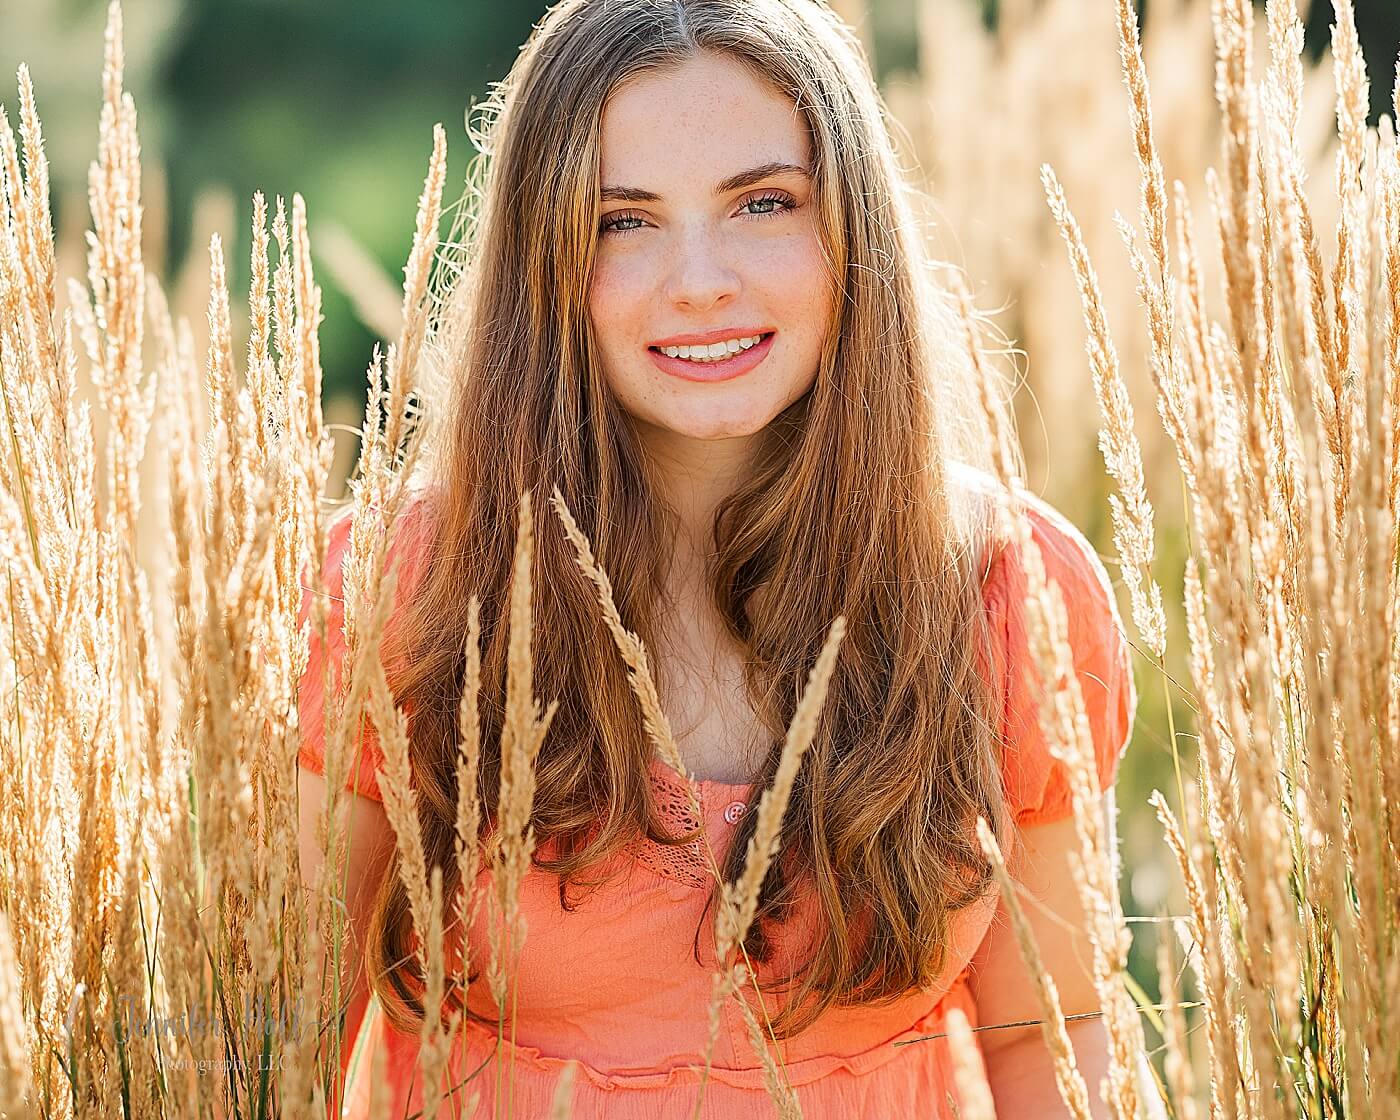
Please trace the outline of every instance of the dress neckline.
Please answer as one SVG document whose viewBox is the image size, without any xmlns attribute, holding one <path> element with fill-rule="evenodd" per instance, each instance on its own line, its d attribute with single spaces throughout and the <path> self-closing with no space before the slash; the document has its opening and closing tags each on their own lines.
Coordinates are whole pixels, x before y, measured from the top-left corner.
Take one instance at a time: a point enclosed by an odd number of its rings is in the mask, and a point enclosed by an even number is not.
<svg viewBox="0 0 1400 1120">
<path fill-rule="evenodd" d="M 757 786 L 758 782 L 742 783 L 728 783 L 711 779 L 694 779 L 702 792 L 727 797 L 747 797 Z M 650 764 L 652 770 L 673 784 L 684 787 L 686 783 L 685 777 L 658 755 L 653 754 Z"/>
</svg>

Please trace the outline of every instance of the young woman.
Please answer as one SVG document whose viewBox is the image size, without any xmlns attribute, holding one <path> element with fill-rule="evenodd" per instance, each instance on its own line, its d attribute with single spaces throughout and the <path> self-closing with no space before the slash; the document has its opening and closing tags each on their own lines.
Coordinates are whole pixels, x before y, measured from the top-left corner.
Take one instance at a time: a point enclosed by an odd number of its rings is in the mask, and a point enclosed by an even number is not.
<svg viewBox="0 0 1400 1120">
<path fill-rule="evenodd" d="M 546 499 L 557 485 L 609 575 L 624 623 L 642 637 L 686 765 L 700 779 L 704 824 L 728 877 L 735 877 L 803 683 L 836 615 L 849 621 L 824 709 L 786 815 L 782 845 L 747 942 L 787 1074 L 808 1118 L 952 1116 L 950 1065 L 943 1040 L 896 1048 L 892 1042 L 940 1033 L 950 1008 L 983 1025 L 1038 1019 L 1040 1011 L 971 825 L 979 814 L 998 824 L 1066 1014 L 1095 1011 L 1085 927 L 1070 869 L 1075 842 L 1065 773 L 1042 739 L 1021 606 L 1025 580 L 1014 548 L 994 539 L 986 451 L 945 303 L 930 279 L 877 90 L 851 34 L 816 0 L 564 0 L 541 21 L 495 98 L 490 171 L 464 280 L 447 306 L 458 339 L 440 468 L 399 524 L 396 699 L 410 714 L 411 756 L 429 862 L 441 862 L 451 898 L 457 709 L 469 595 L 482 598 L 481 801 L 488 820 L 498 791 L 511 552 L 520 490 L 536 496 L 534 694 L 560 704 L 538 760 L 534 828 L 541 845 L 521 895 L 527 927 L 513 1007 L 515 1116 L 544 1117 L 564 1063 L 578 1060 L 574 1116 L 615 1120 L 691 1117 L 699 1094 L 713 959 L 713 882 L 703 874 L 699 843 L 664 844 L 691 829 L 679 776 L 656 757 L 597 602 Z M 359 744 L 348 875 L 354 975 L 347 1050 L 372 986 L 384 1007 L 369 1043 L 387 1050 L 395 1117 L 419 1108 L 412 929 L 376 778 L 374 732 Z M 1085 539 L 1055 510 L 1018 489 L 1051 577 L 1062 587 L 1103 789 L 1109 788 L 1136 709 L 1128 651 L 1106 574 Z M 1050 1059 L 1035 1027 L 978 1034 L 999 1111 L 1016 1118 L 1061 1115 Z M 720 1118 L 771 1114 L 760 1064 L 734 1006 L 726 1008 L 699 1115 Z M 329 650 L 314 645 L 301 693 L 303 873 L 316 874 L 314 823 L 324 802 L 321 664 L 344 657 L 336 611 Z M 467 1011 L 452 1057 L 454 1082 L 488 1061 L 496 1047 L 497 1008 L 483 979 L 455 991 Z M 1101 1024 L 1091 1017 L 1069 1026 L 1081 1068 L 1094 1086 L 1107 1065 Z M 474 977 L 489 957 L 490 904 L 464 936 Z M 335 525 L 327 574 L 334 603 L 349 525 Z M 481 1116 L 494 1115 L 496 1076 L 475 1078 Z"/>
</svg>

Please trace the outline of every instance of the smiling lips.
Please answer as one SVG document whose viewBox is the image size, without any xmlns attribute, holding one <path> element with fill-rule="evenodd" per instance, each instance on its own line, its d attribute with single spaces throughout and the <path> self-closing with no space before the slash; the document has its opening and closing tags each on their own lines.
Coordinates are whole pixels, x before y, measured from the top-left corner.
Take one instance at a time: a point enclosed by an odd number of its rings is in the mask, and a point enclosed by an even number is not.
<svg viewBox="0 0 1400 1120">
<path fill-rule="evenodd" d="M 647 351 L 653 362 L 664 372 L 681 379 L 696 382 L 717 382 L 732 379 L 749 371 L 761 363 L 771 349 L 775 332 L 755 332 L 761 340 L 745 349 L 741 349 L 724 358 L 708 360 L 666 355 L 655 343 Z M 665 344 L 669 349 L 684 346 L 692 352 L 704 345 L 746 337 L 740 334 L 709 332 L 716 337 L 708 338 L 703 334 L 684 336 L 688 341 L 666 340 Z"/>
<path fill-rule="evenodd" d="M 680 357 L 695 361 L 713 361 L 727 358 L 731 355 L 750 348 L 761 341 L 763 332 L 755 332 L 750 335 L 731 338 L 706 344 L 684 344 L 676 345 L 656 344 L 656 348 L 673 357 Z"/>
</svg>

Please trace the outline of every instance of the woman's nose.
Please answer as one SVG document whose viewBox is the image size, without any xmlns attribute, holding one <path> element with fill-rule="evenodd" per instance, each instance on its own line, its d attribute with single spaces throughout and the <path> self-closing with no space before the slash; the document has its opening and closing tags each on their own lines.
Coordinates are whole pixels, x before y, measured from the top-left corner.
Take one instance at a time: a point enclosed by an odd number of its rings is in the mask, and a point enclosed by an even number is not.
<svg viewBox="0 0 1400 1120">
<path fill-rule="evenodd" d="M 737 294 L 740 284 L 739 276 L 719 239 L 705 233 L 681 239 L 676 248 L 667 283 L 667 296 L 676 306 L 700 309 L 709 307 Z"/>
</svg>

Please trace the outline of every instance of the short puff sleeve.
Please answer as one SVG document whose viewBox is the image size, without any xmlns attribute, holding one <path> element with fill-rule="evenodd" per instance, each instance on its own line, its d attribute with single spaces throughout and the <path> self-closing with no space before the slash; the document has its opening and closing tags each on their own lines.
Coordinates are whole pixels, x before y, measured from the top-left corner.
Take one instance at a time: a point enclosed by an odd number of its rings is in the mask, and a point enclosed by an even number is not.
<svg viewBox="0 0 1400 1120">
<path fill-rule="evenodd" d="M 324 715 L 326 707 L 322 673 L 329 655 L 331 696 L 340 689 L 347 647 L 344 630 L 345 614 L 342 566 L 350 547 L 351 511 L 346 509 L 328 528 L 328 548 L 323 574 L 329 601 L 326 643 L 323 647 L 313 626 L 309 626 L 308 659 L 298 687 L 298 717 L 300 733 L 298 760 L 302 768 L 325 775 Z M 387 625 L 392 628 L 407 597 L 413 593 L 422 570 L 424 501 L 420 498 L 408 503 L 397 519 L 383 565 L 386 573 L 397 554 L 398 573 L 395 597 Z M 366 710 L 360 720 L 361 733 L 352 754 L 345 787 L 362 796 L 383 801 L 377 778 L 384 760 L 376 731 Z M 298 626 L 309 622 L 314 596 L 308 568 L 304 568 L 300 582 L 302 594 Z"/>
<path fill-rule="evenodd" d="M 1029 519 L 1033 541 L 1040 547 L 1048 580 L 1058 585 L 1065 601 L 1069 641 L 1091 733 L 1100 791 L 1111 787 L 1131 733 L 1137 701 L 1128 642 L 1107 573 L 1088 540 L 1057 509 L 1018 487 L 1015 499 Z M 984 582 L 984 599 L 989 609 L 994 651 L 993 660 L 1002 703 L 1002 775 L 1008 810 L 1019 827 L 1064 819 L 1072 813 L 1068 768 L 1052 755 L 1041 725 L 1040 700 L 1043 687 L 1029 647 L 1025 601 L 1027 578 L 1015 537 L 1001 549 Z"/>
</svg>

